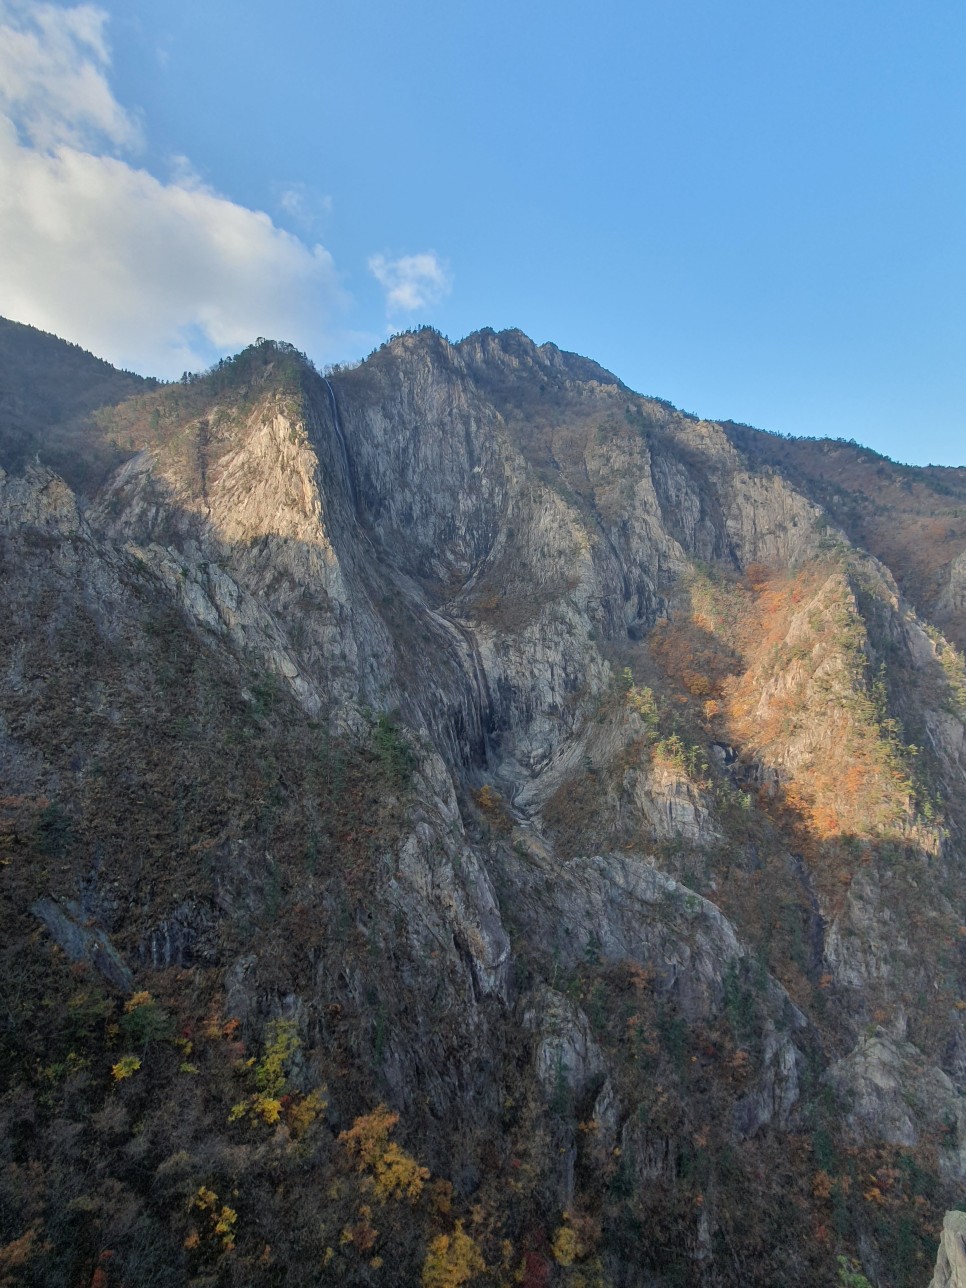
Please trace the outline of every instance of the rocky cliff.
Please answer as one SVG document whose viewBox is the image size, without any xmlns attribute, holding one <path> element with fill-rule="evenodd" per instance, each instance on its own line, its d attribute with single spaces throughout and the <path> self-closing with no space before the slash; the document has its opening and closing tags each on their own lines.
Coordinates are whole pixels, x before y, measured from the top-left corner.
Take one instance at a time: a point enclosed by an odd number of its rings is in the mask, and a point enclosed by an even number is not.
<svg viewBox="0 0 966 1288">
<path fill-rule="evenodd" d="M 854 1261 L 881 1288 L 925 1283 L 942 1214 L 966 1178 L 966 923 L 962 902 L 966 687 L 962 656 L 940 629 L 956 621 L 955 556 L 929 595 L 906 599 L 912 538 L 863 546 L 807 470 L 770 458 L 753 433 L 694 419 L 631 391 L 596 364 L 511 332 L 482 331 L 455 345 L 429 330 L 398 336 L 357 367 L 321 376 L 295 350 L 268 342 L 179 385 L 122 391 L 92 412 L 83 390 L 32 434 L 33 464 L 0 422 L 0 553 L 4 610 L 0 632 L 0 828 L 4 919 L 2 1276 L 28 1283 L 225 1283 L 830 1284 Z"/>
<path fill-rule="evenodd" d="M 966 1283 L 966 1214 L 960 1211 L 950 1211 L 945 1216 L 941 1243 L 939 1249 L 934 1277 L 930 1283 L 930 1288 L 957 1288 Z"/>
</svg>

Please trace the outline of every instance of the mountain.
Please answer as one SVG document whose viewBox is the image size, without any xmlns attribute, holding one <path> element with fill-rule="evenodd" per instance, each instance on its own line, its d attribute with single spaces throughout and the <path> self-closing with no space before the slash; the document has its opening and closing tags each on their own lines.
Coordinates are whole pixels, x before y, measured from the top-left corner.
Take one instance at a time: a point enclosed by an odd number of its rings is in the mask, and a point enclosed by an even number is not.
<svg viewBox="0 0 966 1288">
<path fill-rule="evenodd" d="M 292 347 L 267 341 L 176 385 L 127 387 L 59 342 L 42 338 L 50 369 L 18 397 L 34 419 L 28 461 L 19 422 L 0 419 L 0 675 L 0 888 L 3 900 L 0 1280 L 32 1284 L 738 1285 L 925 1284 L 943 1221 L 966 1181 L 966 918 L 963 907 L 966 678 L 961 650 L 963 470 L 900 468 L 851 445 L 786 441 L 742 427 L 701 421 L 635 393 L 594 363 L 514 332 L 479 331 L 455 345 L 426 328 L 395 337 L 361 364 L 321 375 Z"/>
<path fill-rule="evenodd" d="M 98 412 L 158 383 L 115 368 L 79 347 L 25 325 L 0 318 L 0 424 L 2 428 L 2 465 L 19 471 L 38 451 L 76 485 L 93 484 L 118 463 L 118 448 L 106 449 L 97 432 Z"/>
</svg>

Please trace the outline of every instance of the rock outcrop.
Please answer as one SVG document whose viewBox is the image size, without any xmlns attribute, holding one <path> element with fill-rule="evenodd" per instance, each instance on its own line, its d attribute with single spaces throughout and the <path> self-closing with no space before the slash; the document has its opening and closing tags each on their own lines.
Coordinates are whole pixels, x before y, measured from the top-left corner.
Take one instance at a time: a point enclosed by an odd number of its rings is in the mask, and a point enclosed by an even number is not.
<svg viewBox="0 0 966 1288">
<path fill-rule="evenodd" d="M 966 1213 L 954 1210 L 946 1213 L 934 1276 L 928 1288 L 964 1288 L 966 1284 Z"/>
</svg>

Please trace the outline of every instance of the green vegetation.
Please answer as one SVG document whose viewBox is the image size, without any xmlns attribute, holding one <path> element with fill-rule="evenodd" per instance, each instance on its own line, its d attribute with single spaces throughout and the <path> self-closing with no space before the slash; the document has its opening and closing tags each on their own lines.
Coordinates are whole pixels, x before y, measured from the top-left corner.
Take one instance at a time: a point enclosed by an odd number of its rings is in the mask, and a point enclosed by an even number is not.
<svg viewBox="0 0 966 1288">
<path fill-rule="evenodd" d="M 966 662 L 962 652 L 947 641 L 936 628 L 927 624 L 926 629 L 936 649 L 936 654 L 949 687 L 949 709 L 961 719 L 966 719 Z"/>
<path fill-rule="evenodd" d="M 20 472 L 36 454 L 77 488 L 90 488 L 103 480 L 109 470 L 119 463 L 123 452 L 113 443 L 103 439 L 93 430 L 98 409 L 114 405 L 155 388 L 158 382 L 120 371 L 73 344 L 25 325 L 0 318 L 0 370 L 3 374 L 4 410 L 0 426 L 0 466 L 11 472 Z"/>
<path fill-rule="evenodd" d="M 415 766 L 415 757 L 409 744 L 402 735 L 398 725 L 388 716 L 382 712 L 377 718 L 372 737 L 373 749 L 388 785 L 397 790 L 405 790 L 409 785 Z"/>
</svg>

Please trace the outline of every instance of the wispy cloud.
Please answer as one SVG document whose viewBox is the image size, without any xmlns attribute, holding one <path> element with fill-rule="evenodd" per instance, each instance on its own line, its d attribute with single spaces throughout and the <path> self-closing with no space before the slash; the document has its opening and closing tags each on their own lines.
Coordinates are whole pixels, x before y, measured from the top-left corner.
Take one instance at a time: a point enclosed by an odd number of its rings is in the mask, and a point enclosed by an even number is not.
<svg viewBox="0 0 966 1288">
<path fill-rule="evenodd" d="M 281 186 L 278 191 L 277 204 L 280 211 L 304 231 L 311 232 L 316 231 L 333 211 L 333 201 L 330 195 L 320 193 L 310 185 L 302 182 L 293 182 Z"/>
<path fill-rule="evenodd" d="M 433 250 L 392 259 L 382 254 L 373 255 L 367 263 L 370 271 L 385 290 L 387 312 L 391 315 L 425 309 L 440 302 L 452 290 L 452 277 L 446 265 L 442 263 Z"/>
<path fill-rule="evenodd" d="M 0 313 L 59 333 L 122 365 L 169 377 L 262 335 L 290 340 L 319 358 L 328 357 L 346 298 L 329 252 L 276 226 L 267 214 L 241 206 L 207 187 L 185 158 L 174 158 L 167 183 L 125 160 L 141 139 L 137 120 L 116 101 L 107 79 L 110 63 L 104 11 L 86 4 L 70 8 L 12 0 L 0 0 L 0 309 Z"/>
</svg>

